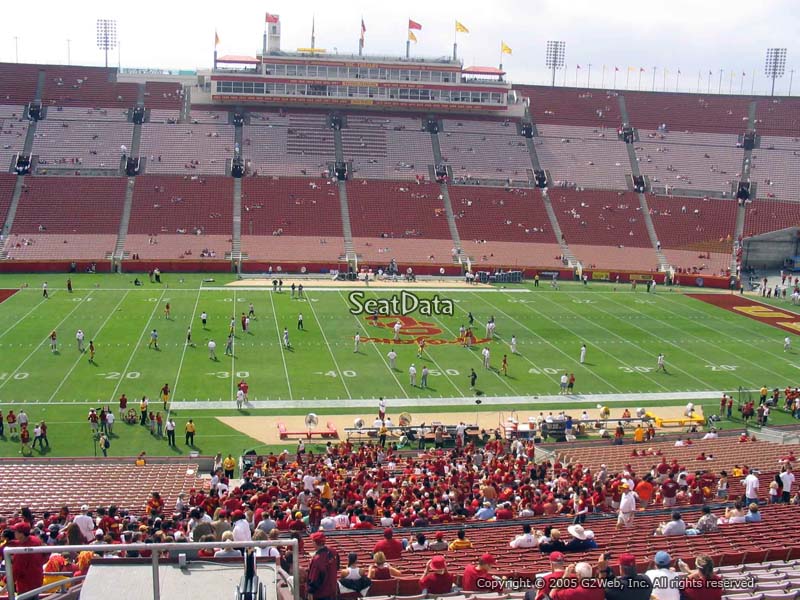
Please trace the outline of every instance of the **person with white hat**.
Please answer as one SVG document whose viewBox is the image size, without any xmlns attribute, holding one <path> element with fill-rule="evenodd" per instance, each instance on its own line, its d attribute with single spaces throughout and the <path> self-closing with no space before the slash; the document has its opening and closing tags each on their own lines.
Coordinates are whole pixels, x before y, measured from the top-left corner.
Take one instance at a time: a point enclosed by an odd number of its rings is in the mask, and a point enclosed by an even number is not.
<svg viewBox="0 0 800 600">
<path fill-rule="evenodd" d="M 598 547 L 594 539 L 594 534 L 591 530 L 587 530 L 580 524 L 569 525 L 567 529 L 572 538 L 566 545 L 565 552 L 581 552 Z"/>
</svg>

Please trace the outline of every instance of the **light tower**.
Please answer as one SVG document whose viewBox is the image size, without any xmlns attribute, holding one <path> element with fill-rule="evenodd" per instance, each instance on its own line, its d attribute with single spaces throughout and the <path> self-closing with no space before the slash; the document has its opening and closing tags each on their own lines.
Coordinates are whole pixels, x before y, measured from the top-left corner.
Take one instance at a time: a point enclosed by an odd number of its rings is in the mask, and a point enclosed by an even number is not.
<svg viewBox="0 0 800 600">
<path fill-rule="evenodd" d="M 546 66 L 552 70 L 552 80 L 551 84 L 554 88 L 555 82 L 556 70 L 564 67 L 565 61 L 565 41 L 548 41 L 546 48 Z"/>
<path fill-rule="evenodd" d="M 787 48 L 768 48 L 767 51 L 765 65 L 765 74 L 767 77 L 772 79 L 771 96 L 774 96 L 775 79 L 782 77 L 785 73 L 786 58 L 787 52 Z"/>
<path fill-rule="evenodd" d="M 108 19 L 97 19 L 97 45 L 98 49 L 103 50 L 105 54 L 105 66 L 108 67 L 108 51 L 116 48 L 118 43 L 117 34 L 117 24 L 116 20 Z"/>
</svg>

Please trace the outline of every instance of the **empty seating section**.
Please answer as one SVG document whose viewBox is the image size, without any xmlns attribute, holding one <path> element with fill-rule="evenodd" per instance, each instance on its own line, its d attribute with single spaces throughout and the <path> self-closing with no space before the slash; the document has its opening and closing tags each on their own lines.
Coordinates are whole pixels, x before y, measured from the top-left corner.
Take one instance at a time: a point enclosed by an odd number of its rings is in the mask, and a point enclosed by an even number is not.
<svg viewBox="0 0 800 600">
<path fill-rule="evenodd" d="M 548 267 L 563 267 L 561 256 L 562 251 L 559 245 L 555 243 L 491 241 L 485 240 L 461 239 L 463 254 L 471 259 L 475 268 L 480 269 L 482 264 L 511 268 L 527 266 Z"/>
<path fill-rule="evenodd" d="M 28 122 L 9 117 L 4 118 L 0 118 L 0 172 L 8 172 L 12 165 L 12 161 L 16 154 L 23 151 L 28 127 Z"/>
<path fill-rule="evenodd" d="M 101 260 L 107 258 L 114 250 L 117 238 L 117 234 L 50 234 L 46 233 L 26 234 L 11 233 L 6 240 L 2 253 L 6 258 L 14 260 L 51 260 L 55 258 L 62 260 Z"/>
<path fill-rule="evenodd" d="M 551 189 L 549 195 L 554 210 L 563 234 L 568 244 L 578 243 L 597 246 L 650 247 L 651 243 L 641 211 L 638 197 L 635 193 L 602 191 L 583 191 Z"/>
<path fill-rule="evenodd" d="M 152 109 L 149 113 L 148 121 L 154 123 L 177 123 L 180 117 L 180 111 L 176 109 Z"/>
<path fill-rule="evenodd" d="M 196 236 L 205 234 L 230 236 L 232 232 L 233 179 L 224 177 L 213 177 L 147 176 L 138 177 L 135 185 L 128 232 L 147 235 L 174 234 Z"/>
<path fill-rule="evenodd" d="M 115 69 L 111 68 L 74 66 L 47 66 L 42 102 L 44 106 L 56 106 L 129 107 L 136 104 L 138 96 L 138 83 L 120 83 L 115 81 Z"/>
<path fill-rule="evenodd" d="M 471 118 L 467 119 L 442 119 L 443 132 L 453 132 L 476 133 L 486 135 L 513 136 L 518 134 L 517 124 L 509 119 L 499 120 L 492 120 L 476 118 Z"/>
<path fill-rule="evenodd" d="M 117 234 L 124 201 L 127 179 L 121 178 L 29 177 L 26 181 L 19 203 L 11 232 L 21 234 L 37 233 L 56 234 Z"/>
<path fill-rule="evenodd" d="M 56 514 L 66 505 L 76 514 L 84 503 L 94 509 L 99 506 L 115 505 L 134 514 L 142 515 L 150 492 L 159 491 L 167 507 L 173 507 L 180 492 L 187 492 L 192 488 L 203 488 L 203 483 L 199 477 L 197 464 L 150 464 L 139 467 L 130 464 L 53 464 L 27 461 L 23 463 L 3 462 L 2 467 L 6 480 L 13 483 L 0 489 L 0 515 L 9 519 L 23 506 L 27 506 L 38 515 L 47 510 Z"/>
<path fill-rule="evenodd" d="M 648 200 L 652 222 L 668 263 L 681 271 L 715 274 L 730 268 L 736 217 L 738 208 L 735 200 L 684 198 L 677 197 L 669 198 L 650 196 Z"/>
<path fill-rule="evenodd" d="M 134 254 L 141 260 L 156 259 L 170 260 L 187 259 L 197 260 L 202 259 L 225 259 L 227 254 L 231 251 L 232 243 L 231 235 L 217 235 L 205 234 L 201 235 L 183 234 L 162 234 L 150 235 L 129 233 L 126 237 L 124 250 L 130 258 Z"/>
<path fill-rule="evenodd" d="M 640 141 L 635 144 L 635 151 L 641 173 L 649 178 L 652 186 L 657 188 L 664 187 L 677 190 L 695 190 L 731 194 L 733 187 L 738 181 L 741 172 L 743 151 L 734 147 L 707 146 L 676 144 L 662 142 Z"/>
<path fill-rule="evenodd" d="M 16 176 L 6 173 L 0 173 L 0 223 L 4 223 L 8 209 L 11 203 L 13 193 L 16 183 Z"/>
<path fill-rule="evenodd" d="M 547 86 L 514 86 L 518 93 L 530 100 L 530 116 L 536 124 L 569 124 L 595 127 L 603 126 L 615 129 L 621 125 L 622 119 L 620 115 L 617 93 L 608 91 L 571 88 L 555 88 Z"/>
<path fill-rule="evenodd" d="M 651 272 L 657 270 L 659 263 L 658 256 L 653 248 L 616 246 L 601 246 L 577 243 L 569 243 L 569 249 L 585 268 L 622 270 Z"/>
<path fill-rule="evenodd" d="M 453 245 L 452 240 L 438 239 L 415 239 L 405 238 L 377 239 L 373 237 L 353 237 L 353 243 L 360 262 L 360 266 L 371 267 L 376 270 L 381 267 L 386 268 L 392 259 L 396 259 L 401 266 L 411 263 L 418 264 L 430 263 L 437 264 L 447 264 L 451 259 Z"/>
<path fill-rule="evenodd" d="M 489 188 L 473 186 L 449 186 L 449 193 L 459 235 L 462 240 L 484 240 L 514 242 L 533 242 L 557 244 L 558 240 L 553 232 L 539 192 L 532 189 L 519 189 Z"/>
<path fill-rule="evenodd" d="M 7 104 L 27 104 L 35 99 L 38 79 L 39 70 L 44 67 L 39 65 L 4 63 L 0 63 L 0 102 Z"/>
<path fill-rule="evenodd" d="M 727 133 L 688 131 L 662 131 L 640 128 L 638 132 L 640 140 L 645 141 L 651 141 L 664 142 L 672 144 L 680 144 L 706 146 L 720 146 L 728 148 L 736 148 L 739 139 L 739 135 Z"/>
<path fill-rule="evenodd" d="M 800 200 L 800 152 L 784 150 L 771 150 L 757 149 L 752 151 L 752 158 L 750 175 L 751 181 L 756 183 L 756 197 L 761 198 L 772 198 L 780 200 L 796 201 Z"/>
<path fill-rule="evenodd" d="M 207 174 L 222 175 L 226 173 L 226 160 L 233 157 L 234 137 L 234 126 L 226 124 L 170 124 L 144 123 L 142 127 L 141 148 L 140 155 L 146 159 L 146 173 L 199 174 Z"/>
<path fill-rule="evenodd" d="M 800 151 L 800 137 L 794 137 L 776 136 L 764 135 L 760 137 L 760 149 L 779 149 L 796 151 Z"/>
<path fill-rule="evenodd" d="M 0 104 L 0 119 L 19 120 L 23 118 L 25 107 L 21 105 L 4 104 Z"/>
<path fill-rule="evenodd" d="M 421 119 L 354 115 L 347 118 L 346 127 L 342 129 L 343 160 L 353 163 L 353 177 L 381 179 L 412 179 L 429 176 L 428 166 L 434 163 L 430 134 L 421 129 Z"/>
<path fill-rule="evenodd" d="M 762 135 L 770 135 L 796 137 L 800 135 L 800 101 L 793 98 L 761 98 L 757 101 L 756 116 L 756 132 Z"/>
<path fill-rule="evenodd" d="M 327 127 L 324 115 L 312 113 L 299 113 L 286 116 L 281 113 L 257 113 L 250 116 L 251 124 L 244 127 L 242 151 L 250 173 L 261 175 L 307 176 L 317 177 L 329 169 L 329 164 L 335 161 L 335 153 L 332 130 Z"/>
<path fill-rule="evenodd" d="M 336 264 L 344 254 L 344 240 L 341 233 L 336 236 L 293 236 L 289 237 L 265 235 L 261 236 L 245 234 L 245 227 L 243 222 L 243 234 L 241 240 L 242 252 L 247 255 L 249 259 L 266 260 L 273 261 L 276 266 L 282 261 L 296 263 L 303 265 L 313 262 L 320 262 Z"/>
<path fill-rule="evenodd" d="M 434 184 L 424 184 L 368 180 L 355 180 L 346 184 L 353 237 L 437 239 L 452 240 L 439 186 Z"/>
<path fill-rule="evenodd" d="M 735 200 L 685 198 L 677 197 L 668 198 L 655 196 L 651 196 L 647 199 L 650 209 L 651 219 L 662 247 L 667 249 L 702 250 L 730 253 L 735 232 L 735 221 L 738 208 Z"/>
<path fill-rule="evenodd" d="M 57 106 L 48 109 L 46 117 L 48 121 L 111 121 L 124 122 L 128 120 L 128 112 L 129 108 L 102 108 L 80 107 L 69 107 Z"/>
<path fill-rule="evenodd" d="M 624 96 L 629 117 L 632 126 L 637 128 L 656 129 L 665 124 L 668 130 L 696 132 L 700 131 L 738 134 L 744 132 L 747 128 L 750 98 L 739 96 L 706 95 L 670 93 L 626 92 Z"/>
<path fill-rule="evenodd" d="M 182 84 L 175 82 L 155 82 L 151 81 L 145 83 L 145 96 L 144 100 L 146 108 L 153 109 L 160 109 L 180 111 L 184 101 Z"/>
<path fill-rule="evenodd" d="M 204 110 L 192 109 L 190 117 L 190 121 L 193 123 L 208 123 L 212 124 L 219 123 L 227 123 L 229 114 L 227 111 L 209 110 Z"/>
<path fill-rule="evenodd" d="M 97 168 L 120 169 L 121 146 L 130 147 L 133 133 L 133 123 L 69 121 L 53 121 L 48 119 L 38 123 L 33 146 L 33 154 L 39 157 L 37 172 L 68 168 L 75 171 L 84 168 Z"/>
<path fill-rule="evenodd" d="M 556 187 L 584 187 L 606 189 L 628 189 L 626 176 L 631 170 L 625 145 L 617 140 L 615 131 L 606 131 L 584 127 L 545 126 L 539 128 L 539 137 L 533 139 L 541 167 L 550 172 L 551 181 L 550 185 Z"/>
<path fill-rule="evenodd" d="M 321 179 L 251 177 L 242 181 L 242 235 L 291 236 L 341 237 L 343 233 L 340 204 L 337 185 Z"/>
<path fill-rule="evenodd" d="M 531 179 L 528 173 L 532 170 L 530 158 L 524 138 L 517 135 L 514 128 L 509 127 L 504 135 L 468 133 L 457 130 L 440 132 L 439 139 L 443 161 L 451 166 L 454 180 L 465 179 L 485 179 L 523 181 Z"/>
<path fill-rule="evenodd" d="M 757 199 L 747 206 L 744 228 L 744 238 L 786 228 L 800 225 L 800 202 L 786 202 Z"/>
</svg>

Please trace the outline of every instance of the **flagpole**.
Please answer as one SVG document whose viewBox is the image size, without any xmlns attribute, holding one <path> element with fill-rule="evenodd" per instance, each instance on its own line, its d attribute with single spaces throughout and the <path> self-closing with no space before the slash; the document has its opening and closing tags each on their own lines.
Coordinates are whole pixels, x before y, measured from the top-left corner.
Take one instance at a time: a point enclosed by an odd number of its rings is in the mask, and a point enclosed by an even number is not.
<svg viewBox="0 0 800 600">
<path fill-rule="evenodd" d="M 753 75 L 751 81 L 751 95 L 753 95 L 756 76 L 756 71 L 754 68 Z"/>
<path fill-rule="evenodd" d="M 742 73 L 740 87 L 740 94 L 743 94 L 743 89 L 744 81 L 746 74 L 747 73 L 743 71 Z"/>
<path fill-rule="evenodd" d="M 655 87 L 656 73 L 657 67 L 654 66 L 653 69 L 653 74 L 652 91 L 655 91 Z"/>
<path fill-rule="evenodd" d="M 790 72 L 789 87 L 788 92 L 788 96 L 791 96 L 791 93 L 793 78 L 794 69 L 791 69 Z"/>
<path fill-rule="evenodd" d="M 663 72 L 663 79 L 662 90 L 665 91 L 666 91 L 666 84 L 667 74 L 668 72 L 666 68 L 665 68 Z"/>
<path fill-rule="evenodd" d="M 731 71 L 729 85 L 729 94 L 732 94 L 732 89 L 734 77 L 735 75 L 733 71 Z"/>
<path fill-rule="evenodd" d="M 457 25 L 454 24 L 454 34 L 453 55 L 453 60 L 456 61 L 457 59 L 457 36 L 458 30 Z"/>
<path fill-rule="evenodd" d="M 587 80 L 587 88 L 591 87 L 590 86 L 591 66 L 592 66 L 590 62 L 588 65 Z"/>
<path fill-rule="evenodd" d="M 681 75 L 680 69 L 677 70 L 676 79 L 676 94 L 679 90 L 679 83 L 680 73 Z"/>
<path fill-rule="evenodd" d="M 358 52 L 359 56 L 363 56 L 364 38 L 364 31 L 363 27 L 364 23 L 363 19 L 363 15 L 362 14 L 361 20 L 359 40 L 359 44 L 358 46 L 359 50 Z"/>
<path fill-rule="evenodd" d="M 626 72 L 626 80 L 625 89 L 628 89 L 629 85 L 629 76 L 631 71 L 630 67 L 629 67 Z"/>
<path fill-rule="evenodd" d="M 711 77 L 713 72 L 710 69 L 708 73 L 707 93 L 711 94 L 710 93 L 711 85 Z"/>
<path fill-rule="evenodd" d="M 604 65 L 602 66 L 601 85 L 601 90 L 604 86 L 604 81 L 605 77 L 606 65 Z"/>
<path fill-rule="evenodd" d="M 410 55 L 410 36 L 411 35 L 407 36 L 406 45 L 406 59 L 409 59 Z M 408 19 L 408 23 L 409 27 L 408 32 L 410 35 L 410 25 L 411 19 L 409 15 Z"/>
<path fill-rule="evenodd" d="M 697 92 L 700 93 L 701 89 L 701 82 L 702 72 L 700 71 L 698 71 L 698 77 Z"/>
<path fill-rule="evenodd" d="M 564 68 L 564 74 L 563 78 L 562 87 L 566 87 L 567 75 L 567 67 L 565 63 Z"/>
<path fill-rule="evenodd" d="M 638 81 L 637 90 L 641 90 L 641 83 L 643 70 L 640 66 Z"/>
<path fill-rule="evenodd" d="M 216 72 L 217 66 L 217 43 L 218 35 L 216 29 L 215 31 L 214 47 L 213 58 L 213 67 Z"/>
<path fill-rule="evenodd" d="M 613 78 L 613 82 L 612 89 L 616 89 L 616 85 L 617 73 L 618 72 L 616 67 L 615 66 Z"/>
<path fill-rule="evenodd" d="M 720 69 L 719 85 L 718 92 L 721 95 L 723 74 L 723 69 Z"/>
<path fill-rule="evenodd" d="M 575 86 L 577 89 L 578 85 L 578 77 L 580 66 L 576 64 L 575 82 Z"/>
</svg>

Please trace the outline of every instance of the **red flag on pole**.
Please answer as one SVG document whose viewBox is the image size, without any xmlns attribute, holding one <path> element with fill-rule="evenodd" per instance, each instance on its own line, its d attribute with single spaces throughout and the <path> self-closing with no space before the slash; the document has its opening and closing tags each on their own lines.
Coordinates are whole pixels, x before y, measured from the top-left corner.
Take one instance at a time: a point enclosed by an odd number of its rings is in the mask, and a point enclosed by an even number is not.
<svg viewBox="0 0 800 600">
<path fill-rule="evenodd" d="M 361 38 L 360 38 L 362 42 L 364 41 L 366 29 L 365 24 L 363 19 L 362 17 L 361 24 Z"/>
<path fill-rule="evenodd" d="M 408 29 L 413 30 L 420 30 L 422 29 L 422 25 L 410 19 L 409 18 L 408 25 Z"/>
<path fill-rule="evenodd" d="M 276 15 L 271 15 L 270 13 L 266 13 L 266 23 L 278 23 L 280 18 Z"/>
</svg>

